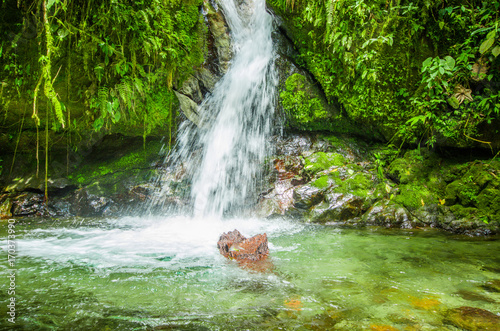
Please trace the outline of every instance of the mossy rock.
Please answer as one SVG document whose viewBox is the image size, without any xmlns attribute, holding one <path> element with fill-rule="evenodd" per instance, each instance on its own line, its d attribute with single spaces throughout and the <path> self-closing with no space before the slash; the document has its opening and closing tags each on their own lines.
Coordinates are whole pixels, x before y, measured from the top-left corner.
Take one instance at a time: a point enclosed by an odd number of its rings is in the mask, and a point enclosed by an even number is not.
<svg viewBox="0 0 500 331">
<path fill-rule="evenodd" d="M 450 211 L 456 216 L 456 218 L 462 219 L 471 220 L 476 218 L 478 214 L 478 209 L 473 207 L 465 207 L 461 205 L 457 204 L 450 207 Z"/>
<path fill-rule="evenodd" d="M 412 150 L 407 152 L 406 152 L 403 158 L 398 158 L 389 165 L 389 173 L 393 178 L 397 178 L 401 184 L 406 184 L 415 182 L 426 178 L 438 162 L 438 157 L 426 150 Z"/>
<path fill-rule="evenodd" d="M 317 152 L 308 157 L 305 158 L 305 164 L 304 169 L 309 173 L 314 174 L 321 171 L 328 169 L 335 166 L 338 167 L 345 165 L 347 161 L 344 156 L 338 153 L 331 153 Z"/>
<path fill-rule="evenodd" d="M 478 207 L 483 210 L 487 210 L 491 214 L 500 215 L 500 190 L 493 188 L 487 188 L 480 193 L 477 197 Z"/>
<path fill-rule="evenodd" d="M 324 122 L 330 116 L 327 107 L 326 101 L 322 99 L 320 94 L 314 89 L 312 85 L 305 76 L 297 73 L 295 73 L 286 79 L 285 86 L 285 90 L 280 93 L 280 99 L 288 119 L 290 126 L 302 129 L 315 129 L 318 123 Z"/>
<path fill-rule="evenodd" d="M 325 189 L 332 185 L 332 184 L 336 182 L 330 176 L 326 175 L 324 175 L 311 182 L 310 185 L 320 189 Z"/>
<path fill-rule="evenodd" d="M 350 194 L 360 197 L 367 198 L 374 189 L 375 184 L 373 180 L 371 175 L 363 172 L 358 172 L 353 174 L 342 179 L 338 178 L 336 180 L 338 187 L 334 188 L 334 191 L 339 193 Z"/>
<path fill-rule="evenodd" d="M 416 184 L 408 184 L 400 186 L 399 194 L 395 196 L 394 201 L 402 205 L 411 210 L 415 210 L 421 207 L 426 205 L 437 204 L 439 201 L 437 197 L 426 187 Z"/>
</svg>

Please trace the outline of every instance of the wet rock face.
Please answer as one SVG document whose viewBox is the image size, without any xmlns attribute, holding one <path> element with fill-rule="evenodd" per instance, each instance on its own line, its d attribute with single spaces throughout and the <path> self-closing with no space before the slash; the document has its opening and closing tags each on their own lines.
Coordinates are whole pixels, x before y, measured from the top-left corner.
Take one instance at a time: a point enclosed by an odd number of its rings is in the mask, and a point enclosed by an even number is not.
<svg viewBox="0 0 500 331">
<path fill-rule="evenodd" d="M 236 229 L 227 233 L 223 233 L 219 239 L 217 245 L 221 254 L 227 258 L 236 260 L 240 262 L 249 261 L 257 261 L 266 259 L 269 254 L 267 235 L 265 234 L 259 234 L 247 239 Z"/>
<path fill-rule="evenodd" d="M 385 200 L 380 201 L 375 203 L 367 212 L 363 217 L 363 222 L 370 224 L 379 225 L 381 226 L 392 227 L 396 226 L 402 228 L 414 228 L 415 224 L 411 215 L 404 207 L 394 202 Z"/>
<path fill-rule="evenodd" d="M 489 311 L 478 308 L 464 306 L 449 310 L 446 315 L 446 320 L 448 323 L 465 330 L 469 330 L 473 331 L 480 330 L 487 330 L 496 331 L 500 330 L 500 317 L 493 313 Z"/>
<path fill-rule="evenodd" d="M 256 214 L 261 217 L 274 217 L 282 215 L 317 223 L 365 226 L 372 225 L 407 229 L 426 226 L 440 228 L 454 233 L 475 236 L 491 235 L 499 232 L 500 224 L 499 190 L 500 184 L 498 173 L 499 164 L 492 162 L 486 166 L 477 161 L 460 164 L 445 164 L 438 155 L 427 152 L 409 151 L 402 156 L 393 150 L 378 146 L 367 146 L 364 142 L 345 135 L 291 134 L 275 139 L 276 155 L 268 162 L 272 165 L 265 193 L 260 194 Z"/>
<path fill-rule="evenodd" d="M 180 86 L 176 86 L 176 95 L 179 101 L 180 109 L 190 121 L 199 126 L 200 116 L 198 112 L 198 105 L 202 103 L 204 96 L 208 93 L 212 92 L 218 80 L 228 71 L 233 54 L 232 45 L 227 22 L 222 11 L 214 6 L 211 2 L 205 1 L 203 6 L 203 10 L 208 31 L 207 40 L 207 54 L 205 54 L 205 63 L 202 68 L 197 68 L 196 72 L 188 77 Z"/>
</svg>

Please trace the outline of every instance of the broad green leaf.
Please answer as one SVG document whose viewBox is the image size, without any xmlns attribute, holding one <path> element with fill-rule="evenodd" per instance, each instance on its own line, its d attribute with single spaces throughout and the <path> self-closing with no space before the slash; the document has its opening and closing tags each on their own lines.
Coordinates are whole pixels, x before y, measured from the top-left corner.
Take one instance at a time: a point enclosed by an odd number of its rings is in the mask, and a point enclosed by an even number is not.
<svg viewBox="0 0 500 331">
<path fill-rule="evenodd" d="M 494 47 L 492 51 L 492 53 L 495 57 L 499 57 L 497 56 L 500 55 L 500 45 L 499 47 L 498 45 Z"/>
<path fill-rule="evenodd" d="M 439 24 L 440 29 L 442 30 L 444 28 L 445 22 L 444 21 L 440 21 Z"/>
<path fill-rule="evenodd" d="M 445 72 L 445 71 L 443 67 L 439 67 L 439 71 L 441 74 L 442 76 Z"/>
<path fill-rule="evenodd" d="M 422 64 L 423 68 L 429 67 L 429 65 L 430 65 L 432 61 L 432 57 L 427 58 Z"/>
<path fill-rule="evenodd" d="M 446 64 L 447 69 L 451 71 L 454 69 L 456 63 L 454 59 L 450 56 L 446 56 L 445 58 Z"/>
<path fill-rule="evenodd" d="M 100 131 L 100 130 L 104 124 L 104 120 L 101 118 L 99 118 L 95 120 L 93 124 L 95 132 L 96 131 Z"/>
<path fill-rule="evenodd" d="M 479 51 L 482 55 L 483 54 L 490 49 L 492 45 L 493 45 L 495 40 L 492 38 L 488 39 L 486 39 L 480 46 Z"/>
<path fill-rule="evenodd" d="M 486 37 L 486 39 L 494 39 L 496 34 L 496 30 L 491 30 L 493 31 L 490 31 Z"/>
</svg>

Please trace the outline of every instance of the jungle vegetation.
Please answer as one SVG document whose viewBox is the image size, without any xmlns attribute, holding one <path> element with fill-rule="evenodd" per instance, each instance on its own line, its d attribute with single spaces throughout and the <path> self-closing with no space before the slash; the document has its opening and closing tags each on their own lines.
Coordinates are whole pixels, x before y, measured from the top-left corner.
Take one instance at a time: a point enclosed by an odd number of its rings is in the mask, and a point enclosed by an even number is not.
<svg viewBox="0 0 500 331">
<path fill-rule="evenodd" d="M 2 0 L 0 14 L 0 144 L 9 148 L 14 156 L 12 162 L 0 161 L 0 172 L 12 171 L 19 148 L 24 148 L 36 156 L 37 175 L 45 163 L 45 178 L 52 147 L 56 144 L 67 146 L 68 154 L 80 147 L 79 143 L 95 135 L 118 133 L 131 136 L 166 135 L 171 146 L 177 126 L 177 101 L 173 90 L 206 60 L 208 37 L 203 15 L 204 0 Z M 354 121 L 377 128 L 386 141 L 400 146 L 407 145 L 482 147 L 496 153 L 500 145 L 498 134 L 500 127 L 500 28 L 499 24 L 500 0 L 267 0 L 268 4 L 282 19 L 284 28 L 299 52 L 297 62 L 312 73 L 330 102 L 340 104 L 346 115 Z M 325 118 L 323 107 L 316 99 L 308 100 L 307 93 L 288 93 L 281 91 L 281 102 L 291 119 L 300 124 L 296 129 L 308 130 L 307 123 L 314 117 Z M 285 87 L 294 91 L 304 85 L 298 76 L 291 76 Z"/>
<path fill-rule="evenodd" d="M 471 0 L 308 0 L 269 0 L 268 2 L 279 16 L 283 17 L 286 30 L 300 52 L 299 61 L 307 67 L 321 85 L 329 101 L 338 100 L 350 118 L 379 128 L 387 140 L 401 144 L 405 143 L 467 147 L 473 146 L 499 148 L 498 131 L 500 127 L 500 38 L 500 1 Z M 294 103 L 294 95 L 286 95 L 285 106 Z"/>
</svg>

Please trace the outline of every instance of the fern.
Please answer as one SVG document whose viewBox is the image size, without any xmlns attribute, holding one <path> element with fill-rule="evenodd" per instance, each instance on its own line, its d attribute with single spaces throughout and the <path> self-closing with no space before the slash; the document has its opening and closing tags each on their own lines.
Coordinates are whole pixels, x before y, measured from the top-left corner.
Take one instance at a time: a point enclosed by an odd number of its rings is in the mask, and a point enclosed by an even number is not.
<svg viewBox="0 0 500 331">
<path fill-rule="evenodd" d="M 99 108 L 101 112 L 101 116 L 105 116 L 107 112 L 106 106 L 108 101 L 109 91 L 107 87 L 100 87 L 98 91 L 98 98 L 97 103 L 98 101 Z"/>
</svg>

